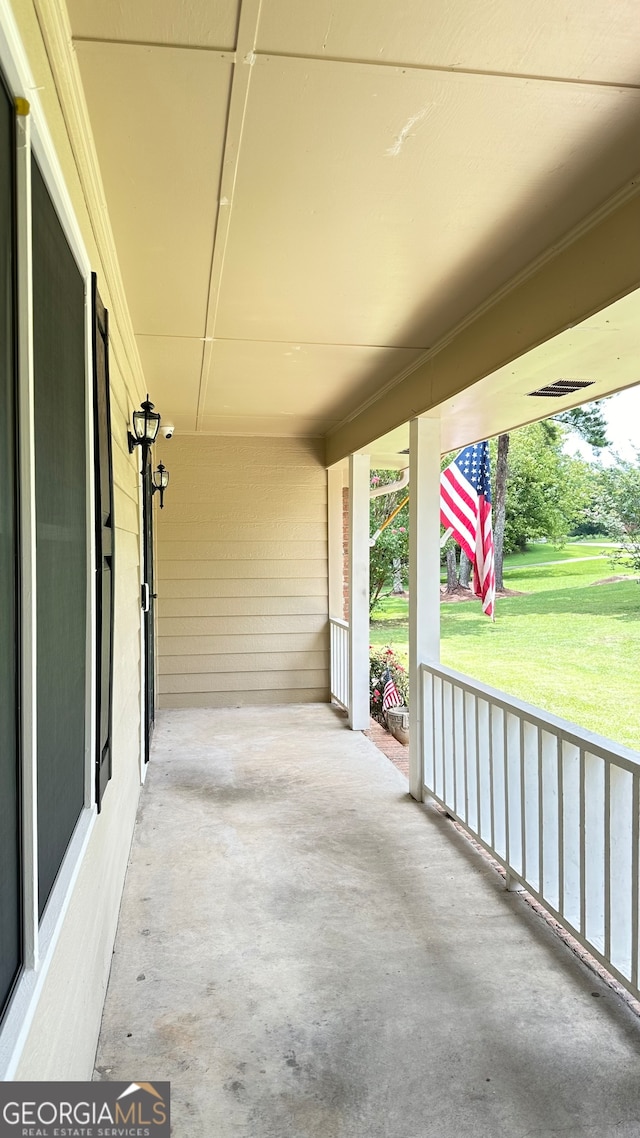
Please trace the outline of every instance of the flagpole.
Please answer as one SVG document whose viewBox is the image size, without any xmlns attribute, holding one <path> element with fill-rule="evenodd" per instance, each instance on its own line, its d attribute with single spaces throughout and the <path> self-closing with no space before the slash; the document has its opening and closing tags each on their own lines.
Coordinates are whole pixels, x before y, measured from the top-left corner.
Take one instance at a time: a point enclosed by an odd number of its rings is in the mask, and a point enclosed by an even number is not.
<svg viewBox="0 0 640 1138">
<path fill-rule="evenodd" d="M 407 495 L 399 505 L 395 508 L 391 514 L 369 540 L 370 547 L 372 547 L 376 544 L 377 540 L 383 531 L 391 522 L 395 517 L 409 501 L 409 495 Z"/>
</svg>

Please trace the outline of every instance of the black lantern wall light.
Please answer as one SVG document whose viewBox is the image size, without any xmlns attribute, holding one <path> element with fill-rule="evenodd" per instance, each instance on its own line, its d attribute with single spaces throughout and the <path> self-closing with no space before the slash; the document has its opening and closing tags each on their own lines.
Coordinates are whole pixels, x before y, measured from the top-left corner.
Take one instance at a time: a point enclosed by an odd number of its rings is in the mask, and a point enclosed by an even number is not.
<svg viewBox="0 0 640 1138">
<path fill-rule="evenodd" d="M 128 430 L 128 440 L 129 452 L 133 453 L 136 446 L 142 446 L 142 473 L 144 477 L 147 456 L 151 447 L 156 439 L 160 428 L 161 420 L 160 414 L 154 410 L 154 406 L 147 393 L 147 399 L 141 403 L 141 409 L 133 412 L 133 433 Z M 157 469 L 151 474 L 152 494 L 160 492 L 160 507 L 162 510 L 164 493 L 169 481 L 169 473 L 161 461 Z M 167 437 L 172 437 L 167 430 Z"/>
<path fill-rule="evenodd" d="M 152 476 L 152 495 L 156 492 L 160 492 L 160 509 L 163 509 L 163 500 L 164 492 L 168 485 L 169 481 L 169 473 L 164 466 L 162 462 L 160 462 L 157 469 Z"/>
</svg>

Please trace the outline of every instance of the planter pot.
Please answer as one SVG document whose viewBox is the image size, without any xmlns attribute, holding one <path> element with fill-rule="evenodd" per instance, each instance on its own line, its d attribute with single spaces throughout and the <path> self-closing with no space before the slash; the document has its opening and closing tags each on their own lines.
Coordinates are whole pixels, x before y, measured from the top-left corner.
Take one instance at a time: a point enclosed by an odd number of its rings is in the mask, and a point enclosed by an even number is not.
<svg viewBox="0 0 640 1138">
<path fill-rule="evenodd" d="M 398 741 L 404 745 L 408 745 L 409 741 L 409 712 L 408 708 L 404 706 L 390 709 L 386 713 L 387 725 L 389 730 Z"/>
</svg>

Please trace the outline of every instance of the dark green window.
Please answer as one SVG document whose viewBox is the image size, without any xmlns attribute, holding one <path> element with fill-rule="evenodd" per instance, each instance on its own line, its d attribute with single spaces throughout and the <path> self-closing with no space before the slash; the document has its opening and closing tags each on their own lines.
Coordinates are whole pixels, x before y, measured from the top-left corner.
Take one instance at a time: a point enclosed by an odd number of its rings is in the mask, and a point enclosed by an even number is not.
<svg viewBox="0 0 640 1138">
<path fill-rule="evenodd" d="M 85 791 L 85 736 L 87 629 L 87 558 L 85 300 L 84 283 L 37 165 L 32 161 L 32 215 L 37 585 L 38 847 L 39 910 L 42 914 L 84 803 Z"/>
</svg>

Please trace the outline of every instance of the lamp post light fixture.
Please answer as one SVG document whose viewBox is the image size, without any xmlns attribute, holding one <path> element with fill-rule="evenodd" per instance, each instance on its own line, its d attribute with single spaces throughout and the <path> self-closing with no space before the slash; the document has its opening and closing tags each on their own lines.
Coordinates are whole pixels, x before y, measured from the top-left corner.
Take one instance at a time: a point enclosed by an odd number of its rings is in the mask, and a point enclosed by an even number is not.
<svg viewBox="0 0 640 1138">
<path fill-rule="evenodd" d="M 128 432 L 129 453 L 133 453 L 136 446 L 140 445 L 143 449 L 143 455 L 154 442 L 157 436 L 160 425 L 161 415 L 153 410 L 154 406 L 147 393 L 147 398 L 141 405 L 141 410 L 133 411 L 133 427 L 134 433 Z"/>
<path fill-rule="evenodd" d="M 169 481 L 169 473 L 160 461 L 157 468 L 153 473 L 152 480 L 152 495 L 156 492 L 160 492 L 160 508 L 163 509 L 163 500 L 164 492 L 168 485 Z"/>
</svg>

